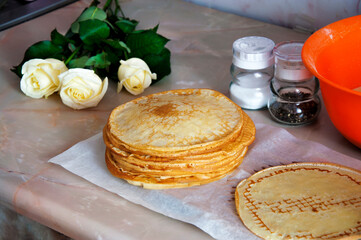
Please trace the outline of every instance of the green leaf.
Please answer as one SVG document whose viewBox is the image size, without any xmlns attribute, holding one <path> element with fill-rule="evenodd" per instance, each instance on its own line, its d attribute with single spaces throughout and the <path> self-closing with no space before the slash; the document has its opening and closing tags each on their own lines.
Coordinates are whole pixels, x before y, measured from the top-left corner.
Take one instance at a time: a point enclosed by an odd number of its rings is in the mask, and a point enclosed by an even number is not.
<svg viewBox="0 0 361 240">
<path fill-rule="evenodd" d="M 62 55 L 63 49 L 62 47 L 54 44 L 53 42 L 46 40 L 47 41 L 43 41 L 35 43 L 35 44 L 28 48 L 25 54 L 24 60 L 26 61 L 35 58 L 42 58 L 40 59 L 51 58 L 62 59 L 63 57 Z"/>
<path fill-rule="evenodd" d="M 78 18 L 71 26 L 71 29 L 73 33 L 79 33 L 80 23 L 80 22 L 93 19 L 97 19 L 101 21 L 102 21 L 106 20 L 107 16 L 105 12 L 101 9 L 95 6 L 92 6 L 83 11 L 83 12 Z"/>
<path fill-rule="evenodd" d="M 101 40 L 106 39 L 109 35 L 110 33 L 110 29 L 106 23 L 96 19 L 90 19 L 92 20 L 88 20 L 80 22 L 79 36 L 84 43 L 88 45 L 91 45 L 95 43 L 99 43 Z"/>
<path fill-rule="evenodd" d="M 72 43 L 71 42 L 68 46 L 69 50 L 73 52 L 74 51 L 75 51 L 77 47 Z"/>
<path fill-rule="evenodd" d="M 109 60 L 110 61 L 112 66 L 114 66 L 114 68 L 109 68 L 109 71 L 113 71 L 113 69 L 114 69 L 119 67 L 120 63 L 119 64 L 120 59 L 127 59 L 127 57 L 128 51 L 124 49 L 120 49 L 114 48 L 106 44 L 103 44 L 103 51 L 107 53 L 107 60 Z M 118 71 L 116 70 L 114 71 L 116 72 Z"/>
<path fill-rule="evenodd" d="M 11 70 L 12 71 L 17 75 L 20 77 L 22 76 L 21 71 L 22 65 L 27 61 L 31 59 L 38 58 L 42 59 L 51 58 L 62 60 L 65 57 L 61 54 L 63 53 L 63 48 L 60 46 L 56 45 L 50 41 L 46 40 L 46 41 L 37 42 L 28 48 L 25 53 L 22 61 L 18 66 L 14 66 Z"/>
<path fill-rule="evenodd" d="M 106 13 L 101 9 L 95 6 L 90 6 L 92 7 L 87 8 L 79 17 L 77 21 L 79 21 L 79 22 L 91 19 L 105 20 L 107 17 Z"/>
<path fill-rule="evenodd" d="M 157 32 L 159 25 L 158 23 L 152 30 L 152 31 Z"/>
<path fill-rule="evenodd" d="M 86 63 L 86 66 L 93 66 L 95 68 L 104 68 L 108 67 L 111 63 L 107 58 L 107 54 L 104 52 L 101 53 L 96 55 L 92 57 L 90 57 Z"/>
<path fill-rule="evenodd" d="M 124 55 L 125 54 L 114 51 L 106 51 L 107 55 L 107 60 L 112 64 L 110 65 L 114 65 L 118 68 L 120 64 L 120 59 L 126 59 L 123 57 Z"/>
<path fill-rule="evenodd" d="M 107 58 L 107 54 L 104 52 L 101 53 L 91 57 L 83 56 L 79 58 L 71 60 L 69 63 L 69 68 L 83 68 L 87 67 L 98 68 L 106 68 L 111 64 L 109 60 Z"/>
<path fill-rule="evenodd" d="M 51 40 L 55 45 L 64 46 L 68 44 L 69 42 L 68 38 L 67 38 L 61 34 L 55 29 L 51 32 Z"/>
<path fill-rule="evenodd" d="M 170 51 L 166 48 L 164 48 L 160 54 L 151 54 L 143 57 L 143 59 L 148 65 L 152 72 L 155 72 L 157 75 L 157 80 L 153 80 L 152 83 L 154 83 L 160 80 L 167 75 L 171 74 L 170 59 L 171 55 Z"/>
<path fill-rule="evenodd" d="M 170 65 L 170 58 L 171 54 L 169 50 L 165 48 L 165 44 L 170 40 L 156 33 L 158 27 L 157 25 L 154 29 L 146 30 L 136 31 L 130 34 L 126 40 L 126 44 L 131 50 L 129 57 L 137 57 L 143 59 L 147 63 L 151 70 L 153 72 L 157 73 L 157 80 L 152 82 L 153 83 L 161 79 L 166 75 L 170 74 L 171 70 Z"/>
<path fill-rule="evenodd" d="M 10 70 L 14 73 L 20 78 L 22 77 L 22 75 L 21 70 L 23 62 L 22 64 L 21 62 L 21 64 L 17 66 L 13 66 Z"/>
<path fill-rule="evenodd" d="M 82 57 L 75 59 L 73 59 L 69 62 L 68 67 L 71 68 L 83 68 L 85 67 L 87 62 L 89 59 L 90 58 L 86 56 L 82 56 Z"/>
<path fill-rule="evenodd" d="M 107 39 L 102 41 L 107 44 L 113 48 L 115 49 L 122 50 L 126 51 L 126 52 L 130 53 L 130 50 L 126 44 L 122 41 L 110 39 Z"/>
<path fill-rule="evenodd" d="M 144 31 L 138 32 L 129 34 L 129 35 L 126 41 L 126 45 L 131 49 L 131 52 L 130 57 L 136 57 L 141 58 L 149 54 L 160 54 L 163 50 L 165 45 L 169 40 L 166 38 L 162 36 L 151 30 L 146 30 Z"/>
<path fill-rule="evenodd" d="M 133 20 L 122 19 L 116 22 L 115 23 L 115 24 L 119 29 L 125 33 L 130 33 L 134 31 L 138 23 L 137 21 Z"/>
</svg>

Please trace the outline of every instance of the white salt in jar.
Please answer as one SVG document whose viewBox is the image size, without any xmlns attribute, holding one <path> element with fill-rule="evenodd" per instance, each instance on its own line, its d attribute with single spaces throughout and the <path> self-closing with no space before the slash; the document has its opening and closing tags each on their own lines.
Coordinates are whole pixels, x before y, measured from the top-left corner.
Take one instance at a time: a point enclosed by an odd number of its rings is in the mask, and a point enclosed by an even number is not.
<svg viewBox="0 0 361 240">
<path fill-rule="evenodd" d="M 270 82 L 274 74 L 274 61 L 273 50 L 275 43 L 271 40 L 267 38 L 258 36 L 249 36 L 236 40 L 233 44 L 233 58 L 231 68 L 231 72 L 232 80 L 230 86 L 230 99 L 243 108 L 253 110 L 265 108 L 267 105 L 268 100 L 270 96 Z"/>
</svg>

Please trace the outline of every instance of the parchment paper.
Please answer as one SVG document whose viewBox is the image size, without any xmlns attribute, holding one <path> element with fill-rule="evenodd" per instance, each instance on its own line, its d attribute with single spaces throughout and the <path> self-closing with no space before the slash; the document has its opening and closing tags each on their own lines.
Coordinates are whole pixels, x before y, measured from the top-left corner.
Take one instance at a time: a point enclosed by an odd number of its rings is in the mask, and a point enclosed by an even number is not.
<svg viewBox="0 0 361 240">
<path fill-rule="evenodd" d="M 120 179 L 113 177 L 107 169 L 104 158 L 105 146 L 102 139 L 102 132 L 84 141 L 78 143 L 66 151 L 48 161 L 56 164 L 100 187 L 117 194 L 130 201 L 165 215 L 194 225 L 206 232 L 214 238 L 227 240 L 238 239 L 259 239 L 243 225 L 236 212 L 234 197 L 235 188 L 241 180 L 260 170 L 268 167 L 296 162 L 331 162 L 361 170 L 361 161 L 344 155 L 317 143 L 298 139 L 283 129 L 261 124 L 256 124 L 256 139 L 250 147 L 242 164 L 237 170 L 225 178 L 206 185 L 181 189 L 149 190 L 131 185 Z"/>
</svg>

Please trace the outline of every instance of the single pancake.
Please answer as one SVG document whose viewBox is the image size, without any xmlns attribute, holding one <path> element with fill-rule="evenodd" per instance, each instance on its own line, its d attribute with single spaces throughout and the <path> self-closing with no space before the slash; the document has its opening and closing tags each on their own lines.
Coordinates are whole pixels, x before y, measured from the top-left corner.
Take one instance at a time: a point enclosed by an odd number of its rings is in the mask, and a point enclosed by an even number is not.
<svg viewBox="0 0 361 240">
<path fill-rule="evenodd" d="M 260 237 L 267 239 L 338 239 L 343 237 L 361 234 L 361 172 L 345 167 L 333 164 L 319 163 L 297 163 L 288 165 L 268 168 L 257 173 L 239 183 L 235 192 L 236 206 L 239 216 L 247 228 Z"/>
</svg>

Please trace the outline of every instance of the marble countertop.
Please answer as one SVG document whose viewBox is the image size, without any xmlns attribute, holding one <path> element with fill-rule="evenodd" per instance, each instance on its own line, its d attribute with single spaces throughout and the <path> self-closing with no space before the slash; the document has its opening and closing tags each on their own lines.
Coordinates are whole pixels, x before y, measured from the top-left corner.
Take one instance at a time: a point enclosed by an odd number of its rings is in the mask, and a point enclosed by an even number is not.
<svg viewBox="0 0 361 240">
<path fill-rule="evenodd" d="M 136 97 L 123 90 L 120 94 L 116 94 L 116 82 L 112 80 L 104 98 L 97 107 L 78 111 L 69 108 L 62 104 L 59 97 L 53 95 L 46 99 L 32 99 L 24 95 L 20 90 L 18 77 L 10 71 L 11 67 L 18 64 L 22 60 L 25 50 L 32 44 L 38 41 L 49 39 L 51 31 L 55 28 L 63 34 L 84 8 L 90 4 L 91 0 L 82 0 L 7 30 L 0 32 L 0 184 L 1 191 L 0 204 L 75 239 L 213 239 L 195 226 L 172 219 L 130 202 L 116 195 L 96 186 L 56 165 L 48 163 L 49 159 L 63 152 L 76 143 L 88 138 L 101 131 L 112 109 L 121 104 Z M 285 28 L 207 8 L 179 0 L 129 0 L 120 2 L 126 17 L 139 20 L 139 28 L 144 29 L 153 27 L 159 23 L 159 33 L 172 40 L 167 45 L 172 54 L 171 61 L 172 73 L 146 90 L 143 95 L 178 88 L 212 88 L 229 96 L 228 88 L 230 81 L 229 69 L 232 57 L 232 42 L 238 38 L 251 35 L 261 35 L 278 42 L 286 40 L 305 40 L 309 35 Z M 334 128 L 323 106 L 318 120 L 309 125 L 298 127 L 291 127 L 279 124 L 271 120 L 267 110 L 257 111 L 246 111 L 255 123 L 264 123 L 286 129 L 296 137 L 321 143 L 331 149 L 360 160 L 361 150 L 350 143 Z"/>
</svg>

